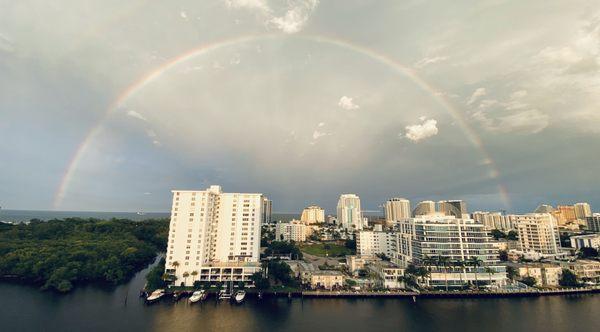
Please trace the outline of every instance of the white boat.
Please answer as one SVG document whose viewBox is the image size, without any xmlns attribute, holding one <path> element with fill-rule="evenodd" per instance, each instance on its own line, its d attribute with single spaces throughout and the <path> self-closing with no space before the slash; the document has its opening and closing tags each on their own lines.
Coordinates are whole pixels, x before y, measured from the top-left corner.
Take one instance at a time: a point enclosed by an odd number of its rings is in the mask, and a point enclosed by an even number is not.
<svg viewBox="0 0 600 332">
<path fill-rule="evenodd" d="M 246 294 L 247 293 L 243 290 L 240 290 L 236 292 L 234 298 L 235 302 L 238 304 L 242 303 L 244 301 Z"/>
<path fill-rule="evenodd" d="M 164 289 L 157 289 L 149 295 L 146 299 L 148 302 L 152 302 L 156 301 L 162 297 L 165 293 Z"/>
<path fill-rule="evenodd" d="M 199 301 L 203 301 L 206 298 L 207 294 L 204 289 L 199 291 L 194 291 L 192 295 L 189 299 L 189 300 L 191 303 L 195 303 Z"/>
</svg>

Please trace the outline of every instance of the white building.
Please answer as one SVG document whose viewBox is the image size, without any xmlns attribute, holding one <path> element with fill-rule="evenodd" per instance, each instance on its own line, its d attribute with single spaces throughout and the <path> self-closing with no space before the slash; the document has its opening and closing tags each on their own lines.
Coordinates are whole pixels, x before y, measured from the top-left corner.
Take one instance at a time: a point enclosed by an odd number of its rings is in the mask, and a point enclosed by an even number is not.
<svg viewBox="0 0 600 332">
<path fill-rule="evenodd" d="M 385 261 L 375 261 L 368 264 L 368 269 L 372 271 L 375 276 L 377 276 L 376 283 L 377 286 L 388 289 L 395 289 L 404 288 L 405 286 L 402 278 L 404 274 L 405 269 L 398 266 L 393 263 Z"/>
<path fill-rule="evenodd" d="M 312 228 L 297 220 L 293 220 L 289 222 L 281 222 L 277 223 L 275 233 L 275 240 L 280 241 L 285 241 L 304 242 L 312 233 Z"/>
<path fill-rule="evenodd" d="M 412 217 L 411 216 L 411 210 L 410 201 L 406 199 L 402 198 L 392 198 L 385 202 L 385 218 L 387 225 L 392 224 L 394 221 Z"/>
<path fill-rule="evenodd" d="M 325 221 L 325 216 L 324 209 L 318 206 L 309 206 L 305 208 L 302 212 L 301 217 L 301 221 L 306 224 L 324 223 Z"/>
<path fill-rule="evenodd" d="M 262 219 L 261 222 L 264 224 L 270 224 L 272 221 L 272 200 L 268 199 L 267 197 L 263 197 Z"/>
<path fill-rule="evenodd" d="M 587 234 L 583 235 L 570 236 L 571 247 L 577 249 L 575 250 L 579 250 L 585 247 L 589 247 L 597 249 L 600 249 L 600 234 Z"/>
<path fill-rule="evenodd" d="M 462 286 L 469 282 L 482 282 L 503 285 L 507 280 L 505 266 L 500 265 L 498 252 L 487 230 L 480 224 L 471 219 L 457 218 L 453 216 L 436 216 L 423 216 L 400 221 L 396 226 L 398 232 L 397 255 L 391 259 L 402 266 L 410 263 L 427 266 L 431 273 L 428 281 L 430 285 L 439 287 L 445 286 L 447 281 L 449 287 Z M 476 259 L 479 266 L 473 266 Z"/>
<path fill-rule="evenodd" d="M 587 217 L 591 217 L 592 215 L 591 207 L 590 207 L 589 203 L 588 203 L 582 202 L 584 203 L 578 203 L 574 204 L 575 214 L 576 219 L 581 220 L 586 220 Z"/>
<path fill-rule="evenodd" d="M 261 235 L 261 223 L 263 215 L 263 195 L 256 193 L 223 193 L 220 186 L 212 186 L 205 191 L 173 190 L 173 198 L 165 272 L 177 276 L 176 284 L 184 283 L 188 286 L 193 285 L 194 279 L 191 275 L 194 271 L 199 272 L 199 280 L 210 281 L 224 281 L 229 280 L 248 281 L 251 274 L 259 270 L 259 251 Z M 187 272 L 190 276 L 184 277 Z"/>
<path fill-rule="evenodd" d="M 594 213 L 591 217 L 587 217 L 586 220 L 587 224 L 587 228 L 589 231 L 596 232 L 600 232 L 600 213 Z"/>
<path fill-rule="evenodd" d="M 362 230 L 364 221 L 362 217 L 361 207 L 360 203 L 360 199 L 357 195 L 353 194 L 342 194 L 339 199 L 337 206 L 337 220 L 341 227 L 348 230 Z"/>
<path fill-rule="evenodd" d="M 546 256 L 550 256 L 559 254 L 560 246 L 560 240 L 558 226 L 555 218 L 548 213 L 533 213 L 524 215 L 513 215 L 514 219 L 514 224 L 517 230 L 521 250 L 525 252 L 529 251 L 538 253 Z"/>
<path fill-rule="evenodd" d="M 514 229 L 511 218 L 503 215 L 499 212 L 494 212 L 476 211 L 471 214 L 471 218 L 476 221 L 483 224 L 486 229 L 489 230 L 497 229 L 499 230 L 506 231 Z"/>
<path fill-rule="evenodd" d="M 357 256 L 365 258 L 371 258 L 377 255 L 383 254 L 389 257 L 393 257 L 396 251 L 397 233 L 393 232 L 375 231 L 359 231 L 356 235 Z"/>
</svg>

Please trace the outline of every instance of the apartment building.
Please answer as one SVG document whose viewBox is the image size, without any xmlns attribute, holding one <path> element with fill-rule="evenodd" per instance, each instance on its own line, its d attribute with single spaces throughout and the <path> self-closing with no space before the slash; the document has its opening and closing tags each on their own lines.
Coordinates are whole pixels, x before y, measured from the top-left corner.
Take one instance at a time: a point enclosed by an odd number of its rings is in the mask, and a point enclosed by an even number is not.
<svg viewBox="0 0 600 332">
<path fill-rule="evenodd" d="M 312 234 L 312 228 L 300 221 L 296 220 L 293 220 L 289 222 L 281 222 L 277 223 L 275 230 L 275 239 L 278 241 L 287 241 L 302 242 L 306 241 L 308 237 Z"/>
<path fill-rule="evenodd" d="M 533 213 L 522 215 L 514 215 L 514 223 L 517 230 L 521 250 L 525 252 L 532 251 L 544 255 L 558 255 L 560 248 L 560 241 L 558 227 L 556 220 L 550 213 Z"/>
<path fill-rule="evenodd" d="M 256 193 L 223 193 L 220 186 L 211 186 L 204 191 L 184 190 L 173 190 L 172 208 L 165 267 L 166 273 L 175 275 L 177 284 L 193 285 L 194 279 L 205 281 L 248 281 L 251 274 L 259 270 L 259 253 L 261 233 L 261 222 L 263 218 L 264 195 Z M 184 275 L 191 275 L 194 270 L 199 277 L 184 277 Z"/>
</svg>

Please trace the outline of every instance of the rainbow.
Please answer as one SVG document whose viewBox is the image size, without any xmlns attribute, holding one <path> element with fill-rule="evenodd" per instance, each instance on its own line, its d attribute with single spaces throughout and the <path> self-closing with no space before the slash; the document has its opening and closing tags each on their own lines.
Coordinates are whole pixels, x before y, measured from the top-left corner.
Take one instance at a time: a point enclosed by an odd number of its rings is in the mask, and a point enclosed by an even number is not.
<svg viewBox="0 0 600 332">
<path fill-rule="evenodd" d="M 200 46 L 175 57 L 167 61 L 158 67 L 138 79 L 121 92 L 115 100 L 109 105 L 104 114 L 89 131 L 77 148 L 65 171 L 54 197 L 54 209 L 58 209 L 62 203 L 75 172 L 83 157 L 96 136 L 100 133 L 104 124 L 112 114 L 121 108 L 128 100 L 171 69 L 187 61 L 220 49 L 246 43 L 282 38 L 279 34 L 265 34 L 263 35 L 253 35 L 230 39 Z M 288 38 L 293 38 L 331 45 L 365 56 L 376 62 L 391 68 L 397 73 L 409 79 L 427 93 L 444 109 L 452 116 L 459 125 L 472 145 L 477 149 L 490 169 L 490 179 L 499 179 L 499 169 L 480 138 L 461 112 L 455 108 L 449 100 L 444 95 L 425 80 L 413 69 L 400 63 L 392 58 L 386 55 L 365 47 L 341 39 L 318 35 L 296 35 Z M 506 189 L 502 184 L 498 184 L 498 191 L 505 207 L 510 208 L 510 198 Z"/>
</svg>

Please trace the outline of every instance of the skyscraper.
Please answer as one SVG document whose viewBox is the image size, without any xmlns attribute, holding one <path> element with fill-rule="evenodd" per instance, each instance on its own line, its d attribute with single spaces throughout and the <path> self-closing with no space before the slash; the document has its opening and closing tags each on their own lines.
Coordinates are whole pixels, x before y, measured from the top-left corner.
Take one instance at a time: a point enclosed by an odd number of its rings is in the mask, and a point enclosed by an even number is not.
<svg viewBox="0 0 600 332">
<path fill-rule="evenodd" d="M 386 223 L 390 224 L 392 222 L 411 217 L 411 210 L 410 201 L 406 199 L 402 198 L 392 198 L 385 202 L 385 217 Z"/>
<path fill-rule="evenodd" d="M 305 208 L 302 212 L 301 217 L 301 221 L 305 224 L 324 223 L 325 221 L 324 209 L 318 206 L 312 205 L 314 206 L 309 206 Z"/>
<path fill-rule="evenodd" d="M 251 274 L 261 269 L 258 263 L 261 234 L 261 222 L 263 215 L 264 199 L 263 194 L 223 193 L 220 186 L 211 186 L 205 191 L 172 190 L 173 200 L 166 259 L 165 272 L 176 276 L 177 284 L 181 281 L 187 286 L 192 285 L 194 280 L 188 277 L 193 271 L 199 272 L 197 280 L 221 281 L 227 278 L 249 282 Z"/>
<path fill-rule="evenodd" d="M 339 199 L 337 206 L 337 218 L 338 222 L 344 229 L 351 230 L 362 230 L 363 226 L 363 221 L 360 203 L 360 199 L 357 195 L 353 194 L 342 194 Z"/>
<path fill-rule="evenodd" d="M 444 215 L 450 216 L 454 216 L 458 218 L 468 217 L 467 207 L 465 202 L 461 200 L 446 200 L 438 202 L 438 212 Z"/>
<path fill-rule="evenodd" d="M 272 200 L 268 199 L 267 197 L 263 197 L 262 219 L 261 221 L 263 224 L 267 224 L 271 223 L 272 219 Z"/>
<path fill-rule="evenodd" d="M 586 218 L 592 216 L 592 212 L 589 203 L 583 202 L 581 203 L 576 203 L 574 206 L 575 212 L 575 216 L 577 220 L 586 220 Z"/>
<path fill-rule="evenodd" d="M 432 215 L 436 213 L 435 202 L 431 201 L 423 201 L 419 203 L 418 203 L 413 212 L 413 216 L 415 216 Z"/>
</svg>

